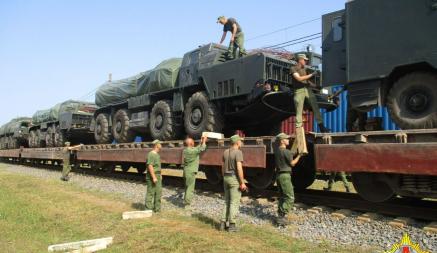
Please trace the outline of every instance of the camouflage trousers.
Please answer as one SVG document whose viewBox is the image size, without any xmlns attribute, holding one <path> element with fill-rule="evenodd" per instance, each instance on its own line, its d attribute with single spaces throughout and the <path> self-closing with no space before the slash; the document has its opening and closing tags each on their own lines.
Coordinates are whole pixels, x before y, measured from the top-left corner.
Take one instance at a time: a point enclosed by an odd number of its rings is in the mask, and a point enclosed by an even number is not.
<svg viewBox="0 0 437 253">
<path fill-rule="evenodd" d="M 184 201 L 184 205 L 190 205 L 193 197 L 194 195 L 195 184 L 196 180 L 196 176 L 197 172 L 194 172 L 184 171 L 184 175 L 185 188 Z"/>
<path fill-rule="evenodd" d="M 153 184 L 153 181 L 150 175 L 150 173 L 147 173 L 146 177 L 146 181 L 147 189 L 145 200 L 145 205 L 146 209 L 151 210 L 155 212 L 160 212 L 161 208 L 161 204 L 162 184 L 162 178 L 160 173 L 155 173 L 157 178 L 157 182 Z"/>
<path fill-rule="evenodd" d="M 331 190 L 337 176 L 338 175 L 339 175 L 343 184 L 347 190 L 348 191 L 350 190 L 348 182 L 346 177 L 346 173 L 344 172 L 331 172 L 328 183 L 328 190 Z"/>
<path fill-rule="evenodd" d="M 69 174 L 71 171 L 71 167 L 69 159 L 65 159 L 64 157 L 63 163 L 62 178 L 67 178 Z"/>
<path fill-rule="evenodd" d="M 284 173 L 279 173 L 277 176 L 277 183 L 280 195 L 279 199 L 278 208 L 278 215 L 281 216 L 288 214 L 293 206 L 295 197 L 294 196 L 294 191 L 293 186 L 291 180 L 291 172 L 282 172 Z"/>
<path fill-rule="evenodd" d="M 234 42 L 230 42 L 227 53 L 229 58 L 236 59 L 237 57 L 237 49 L 239 49 L 238 57 L 241 57 L 247 54 L 245 49 L 244 46 L 244 33 L 242 32 L 235 34 Z"/>
<path fill-rule="evenodd" d="M 296 113 L 296 128 L 302 127 L 303 121 L 303 111 L 306 98 L 307 99 L 312 109 L 314 116 L 317 121 L 318 124 L 323 124 L 323 119 L 320 112 L 319 107 L 317 103 L 317 100 L 311 88 L 304 87 L 304 88 L 295 89 L 294 92 L 294 102 Z"/>
<path fill-rule="evenodd" d="M 224 188 L 225 206 L 222 214 L 222 218 L 221 221 L 223 222 L 236 223 L 236 216 L 238 215 L 241 196 L 241 192 L 239 189 L 239 182 L 236 176 L 227 176 L 225 175 L 223 180 L 224 184 Z"/>
</svg>

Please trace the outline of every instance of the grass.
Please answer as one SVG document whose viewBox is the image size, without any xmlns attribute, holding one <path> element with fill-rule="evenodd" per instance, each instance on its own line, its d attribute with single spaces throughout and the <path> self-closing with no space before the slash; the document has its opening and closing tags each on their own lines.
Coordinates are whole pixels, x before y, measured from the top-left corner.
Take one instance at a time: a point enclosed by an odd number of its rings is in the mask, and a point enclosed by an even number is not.
<svg viewBox="0 0 437 253">
<path fill-rule="evenodd" d="M 270 226 L 263 227 L 251 225 L 244 225 L 239 233 L 231 234 L 220 232 L 214 229 L 215 222 L 209 218 L 200 215 L 186 216 L 177 211 L 165 211 L 146 220 L 137 220 L 121 221 L 121 212 L 133 209 L 133 204 L 107 194 L 83 190 L 73 185 L 51 180 L 45 180 L 4 172 L 0 168 L 0 252 L 46 252 L 48 245 L 67 242 L 113 236 L 115 241 L 105 252 L 263 252 L 365 252 L 364 249 L 352 247 L 347 248 L 330 245 L 324 243 L 317 245 L 285 236 L 279 233 Z"/>
</svg>

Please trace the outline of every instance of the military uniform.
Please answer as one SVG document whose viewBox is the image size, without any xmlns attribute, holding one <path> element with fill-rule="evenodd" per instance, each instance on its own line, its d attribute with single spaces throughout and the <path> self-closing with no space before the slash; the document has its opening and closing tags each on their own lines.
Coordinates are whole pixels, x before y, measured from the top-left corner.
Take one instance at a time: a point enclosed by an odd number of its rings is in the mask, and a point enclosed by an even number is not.
<svg viewBox="0 0 437 253">
<path fill-rule="evenodd" d="M 65 146 L 62 150 L 63 164 L 63 168 L 62 173 L 61 180 L 68 181 L 69 179 L 69 173 L 71 172 L 70 157 L 70 148 L 69 150 L 70 143 L 68 142 L 64 144 L 66 145 Z"/>
<path fill-rule="evenodd" d="M 225 150 L 223 157 L 224 169 L 224 180 L 223 178 L 224 187 L 225 207 L 223 211 L 222 216 L 221 222 L 228 222 L 235 225 L 236 221 L 236 216 L 238 215 L 241 196 L 241 192 L 239 188 L 240 184 L 238 177 L 237 166 L 237 162 L 243 162 L 243 154 L 241 150 L 232 148 L 228 148 L 230 149 Z"/>
<path fill-rule="evenodd" d="M 294 196 L 294 191 L 291 179 L 291 172 L 292 170 L 291 163 L 293 159 L 293 155 L 291 151 L 283 147 L 278 147 L 274 152 L 275 161 L 277 173 L 277 185 L 279 190 L 280 196 L 278 206 L 278 214 L 279 218 L 283 218 L 290 211 L 293 206 L 295 197 Z M 289 138 L 289 136 L 282 133 L 277 136 L 278 140 Z"/>
<path fill-rule="evenodd" d="M 188 147 L 184 149 L 183 153 L 184 163 L 183 161 L 184 167 L 184 173 L 183 175 L 185 183 L 184 205 L 189 206 L 193 197 L 195 185 L 196 177 L 198 171 L 199 165 L 199 156 L 201 152 L 205 151 L 207 145 L 203 144 L 196 147 Z"/>
<path fill-rule="evenodd" d="M 246 55 L 246 51 L 244 47 L 244 34 L 241 27 L 240 26 L 237 21 L 233 18 L 228 18 L 226 23 L 225 23 L 223 28 L 223 32 L 233 32 L 233 25 L 236 24 L 237 28 L 237 30 L 233 42 L 230 42 L 228 49 L 228 54 L 229 58 L 237 59 L 237 48 L 239 49 L 239 53 L 238 56 L 241 57 L 245 55 Z"/>
<path fill-rule="evenodd" d="M 297 80 L 293 77 L 294 97 L 294 102 L 296 114 L 296 128 L 302 127 L 303 117 L 302 117 L 305 100 L 308 99 L 310 105 L 312 109 L 314 116 L 317 121 L 319 125 L 323 123 L 323 119 L 320 112 L 319 107 L 317 103 L 317 100 L 311 88 L 310 89 L 310 84 L 308 80 L 303 81 L 301 82 Z M 303 67 L 298 66 L 293 66 L 290 70 L 290 74 L 298 73 L 301 77 L 307 75 L 307 70 Z"/>
<path fill-rule="evenodd" d="M 161 208 L 162 181 L 161 172 L 161 166 L 160 155 L 153 151 L 148 153 L 147 161 L 147 165 L 152 165 L 157 179 L 157 183 L 153 183 L 152 177 L 151 177 L 150 173 L 146 173 L 146 179 L 147 191 L 145 201 L 145 205 L 146 209 L 151 210 L 155 212 L 159 212 Z"/>
<path fill-rule="evenodd" d="M 350 192 L 350 189 L 349 184 L 347 180 L 346 173 L 344 172 L 331 172 L 328 183 L 328 187 L 324 189 L 327 190 L 331 190 L 334 182 L 337 175 L 339 175 L 343 184 L 346 189 L 347 192 Z"/>
</svg>

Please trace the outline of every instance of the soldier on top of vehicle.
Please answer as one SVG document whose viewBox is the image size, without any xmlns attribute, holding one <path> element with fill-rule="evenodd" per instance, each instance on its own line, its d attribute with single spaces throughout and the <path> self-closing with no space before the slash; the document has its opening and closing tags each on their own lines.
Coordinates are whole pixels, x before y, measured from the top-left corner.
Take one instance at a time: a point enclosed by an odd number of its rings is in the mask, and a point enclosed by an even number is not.
<svg viewBox="0 0 437 253">
<path fill-rule="evenodd" d="M 245 49 L 244 46 L 244 34 L 241 27 L 237 21 L 233 18 L 226 18 L 225 16 L 221 16 L 217 18 L 217 23 L 219 23 L 223 25 L 223 34 L 219 43 L 220 44 L 222 44 L 226 37 L 227 33 L 227 32 L 231 32 L 231 36 L 230 43 L 228 48 L 227 57 L 229 60 L 238 58 L 237 57 L 237 49 L 238 47 L 239 51 L 238 57 L 241 57 L 247 54 Z"/>
<path fill-rule="evenodd" d="M 307 99 L 311 107 L 321 132 L 329 132 L 329 129 L 324 126 L 323 118 L 322 118 L 316 98 L 311 88 L 314 84 L 309 80 L 316 74 L 314 73 L 308 74 L 306 68 L 308 59 L 305 54 L 298 54 L 297 56 L 298 64 L 290 69 L 290 73 L 293 78 L 294 96 L 294 100 L 296 115 L 296 130 L 301 127 L 302 127 L 303 119 L 302 117 L 305 100 Z"/>
</svg>

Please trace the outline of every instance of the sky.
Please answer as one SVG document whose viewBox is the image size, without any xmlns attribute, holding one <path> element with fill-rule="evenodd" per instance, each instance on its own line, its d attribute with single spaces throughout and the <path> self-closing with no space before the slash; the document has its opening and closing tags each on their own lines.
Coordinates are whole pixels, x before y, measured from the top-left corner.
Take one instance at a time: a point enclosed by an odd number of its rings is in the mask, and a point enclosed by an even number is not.
<svg viewBox="0 0 437 253">
<path fill-rule="evenodd" d="M 16 116 L 32 116 L 36 110 L 47 109 L 60 102 L 70 99 L 78 99 L 94 102 L 94 91 L 108 79 L 108 74 L 112 73 L 113 80 L 124 78 L 152 68 L 163 60 L 173 57 L 182 57 L 184 53 L 210 42 L 219 42 L 223 27 L 216 23 L 217 16 L 223 15 L 236 18 L 245 33 L 246 42 L 245 46 L 248 50 L 277 44 L 315 33 L 321 32 L 321 15 L 344 8 L 344 0 L 315 0 L 297 1 L 293 0 L 247 1 L 204 1 L 186 0 L 182 1 L 88 0 L 0 0 L 0 126 Z M 291 51 L 301 51 L 309 42 L 320 52 L 321 40 L 319 39 L 285 48 Z M 293 26 L 310 20 L 315 20 L 296 27 Z M 224 44 L 228 44 L 229 34 Z"/>
</svg>

